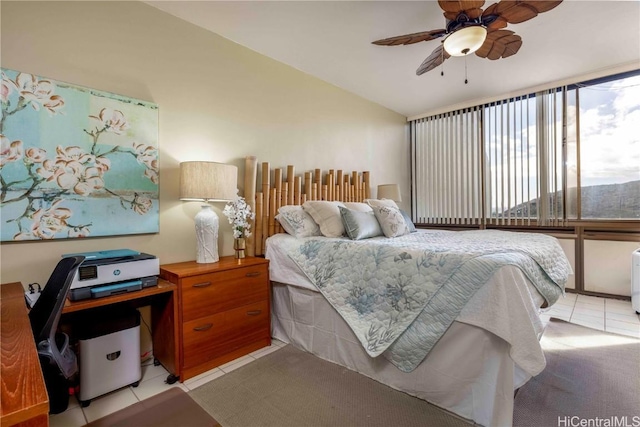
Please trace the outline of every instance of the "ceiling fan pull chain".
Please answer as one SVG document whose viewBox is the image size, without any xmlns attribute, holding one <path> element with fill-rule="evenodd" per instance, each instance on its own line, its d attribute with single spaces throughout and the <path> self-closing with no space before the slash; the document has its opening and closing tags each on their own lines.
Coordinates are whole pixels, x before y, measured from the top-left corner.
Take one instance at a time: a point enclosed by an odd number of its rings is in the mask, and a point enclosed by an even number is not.
<svg viewBox="0 0 640 427">
<path fill-rule="evenodd" d="M 466 54 L 464 58 L 465 62 L 465 84 L 468 84 L 467 73 L 467 56 Z"/>
<path fill-rule="evenodd" d="M 444 50 L 442 47 L 441 52 L 441 59 L 442 57 L 441 64 L 441 76 L 444 76 Z"/>
</svg>

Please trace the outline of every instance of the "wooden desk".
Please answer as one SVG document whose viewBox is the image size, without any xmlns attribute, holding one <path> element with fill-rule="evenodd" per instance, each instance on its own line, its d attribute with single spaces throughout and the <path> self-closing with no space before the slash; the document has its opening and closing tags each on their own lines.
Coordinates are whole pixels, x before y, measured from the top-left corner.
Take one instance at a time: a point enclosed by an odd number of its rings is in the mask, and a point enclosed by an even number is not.
<svg viewBox="0 0 640 427">
<path fill-rule="evenodd" d="M 67 300 L 62 311 L 63 315 L 113 304 L 127 302 L 137 307 L 151 305 L 152 337 L 154 358 L 164 366 L 170 373 L 168 380 L 170 383 L 180 376 L 179 367 L 179 346 L 175 344 L 178 342 L 178 324 L 176 320 L 178 316 L 177 285 L 158 278 L 158 285 L 140 290 L 102 298 L 73 301 Z M 65 321 L 64 315 L 60 323 Z"/>
<path fill-rule="evenodd" d="M 0 359 L 1 367 L 1 397 L 0 427 L 17 426 L 48 426 L 49 402 L 24 298 L 23 286 L 18 282 L 0 285 L 1 321 Z M 150 305 L 152 316 L 152 335 L 154 356 L 175 378 L 179 377 L 178 364 L 179 358 L 177 342 L 178 311 L 176 285 L 164 280 L 159 280 L 157 286 L 133 292 L 102 298 L 71 302 L 67 299 L 62 313 L 71 313 L 112 304 L 128 302 L 137 306 Z"/>
<path fill-rule="evenodd" d="M 48 420 L 49 402 L 26 307 L 23 286 L 19 283 L 15 282 L 0 286 L 0 315 L 1 319 L 0 332 L 0 361 L 1 401 L 0 424 L 3 427 L 20 425 L 23 426 L 48 426 Z"/>
</svg>

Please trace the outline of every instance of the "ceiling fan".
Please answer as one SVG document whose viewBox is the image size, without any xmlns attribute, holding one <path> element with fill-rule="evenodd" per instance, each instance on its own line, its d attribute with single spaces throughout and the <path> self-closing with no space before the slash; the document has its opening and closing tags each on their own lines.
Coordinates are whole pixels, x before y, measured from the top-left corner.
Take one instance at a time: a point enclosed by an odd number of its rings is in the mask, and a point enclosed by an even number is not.
<svg viewBox="0 0 640 427">
<path fill-rule="evenodd" d="M 518 24 L 534 18 L 540 13 L 547 12 L 560 4 L 562 0 L 549 1 L 535 0 L 503 0 L 490 6 L 483 11 L 485 0 L 437 0 L 447 21 L 446 28 L 426 31 L 382 39 L 371 43 L 378 45 L 386 46 L 407 45 L 444 37 L 443 41 L 423 62 L 416 71 L 416 75 L 421 75 L 435 68 L 452 56 L 464 56 L 474 53 L 479 57 L 494 60 L 511 56 L 518 52 L 522 44 L 522 38 L 512 31 L 504 29 L 509 24 Z"/>
</svg>

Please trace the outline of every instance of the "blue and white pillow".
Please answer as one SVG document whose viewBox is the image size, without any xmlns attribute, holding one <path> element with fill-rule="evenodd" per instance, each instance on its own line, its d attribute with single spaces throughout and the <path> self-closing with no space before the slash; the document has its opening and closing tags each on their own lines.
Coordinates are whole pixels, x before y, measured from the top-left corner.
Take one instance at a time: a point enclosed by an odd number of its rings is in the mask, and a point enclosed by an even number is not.
<svg viewBox="0 0 640 427">
<path fill-rule="evenodd" d="M 418 232 L 412 220 L 407 212 L 401 209 L 400 210 L 400 211 L 405 219 L 405 221 L 409 230 L 410 233 Z"/>
<path fill-rule="evenodd" d="M 298 238 L 322 235 L 318 225 L 308 213 L 304 211 L 303 207 L 298 205 L 287 205 L 279 208 L 278 211 L 278 215 L 275 217 L 279 222 L 287 233 Z"/>
<path fill-rule="evenodd" d="M 372 206 L 375 216 L 378 221 L 383 232 L 386 237 L 397 237 L 411 233 L 405 219 L 405 218 L 399 208 L 390 206 Z"/>
</svg>

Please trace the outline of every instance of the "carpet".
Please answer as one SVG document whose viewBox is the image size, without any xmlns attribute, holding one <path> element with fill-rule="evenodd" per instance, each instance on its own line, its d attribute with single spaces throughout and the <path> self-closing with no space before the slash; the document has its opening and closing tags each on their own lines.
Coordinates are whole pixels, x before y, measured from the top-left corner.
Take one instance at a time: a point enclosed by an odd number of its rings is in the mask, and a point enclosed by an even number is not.
<svg viewBox="0 0 640 427">
<path fill-rule="evenodd" d="M 163 392 L 87 424 L 85 427 L 210 427 L 220 427 L 219 423 L 213 418 L 181 389 L 176 386 Z"/>
<path fill-rule="evenodd" d="M 552 318 L 545 331 L 541 341 L 547 361 L 545 370 L 522 387 L 516 395 L 514 414 L 514 427 L 545 426 L 599 425 L 640 426 L 640 340 L 630 337 L 595 330 Z"/>
<path fill-rule="evenodd" d="M 253 362 L 229 373 L 189 392 L 190 396 L 225 427 L 274 426 L 280 427 L 327 426 L 368 426 L 439 427 L 470 426 L 469 422 L 424 401 L 393 389 L 362 375 L 288 345 Z"/>
<path fill-rule="evenodd" d="M 297 426 L 404 426 L 469 426 L 470 422 L 425 402 L 289 345 L 191 391 L 189 395 L 224 427 Z M 588 328 L 551 318 L 541 341 L 548 362 L 545 370 L 522 387 L 515 398 L 514 427 L 573 426 L 583 425 L 640 426 L 640 340 Z"/>
</svg>

